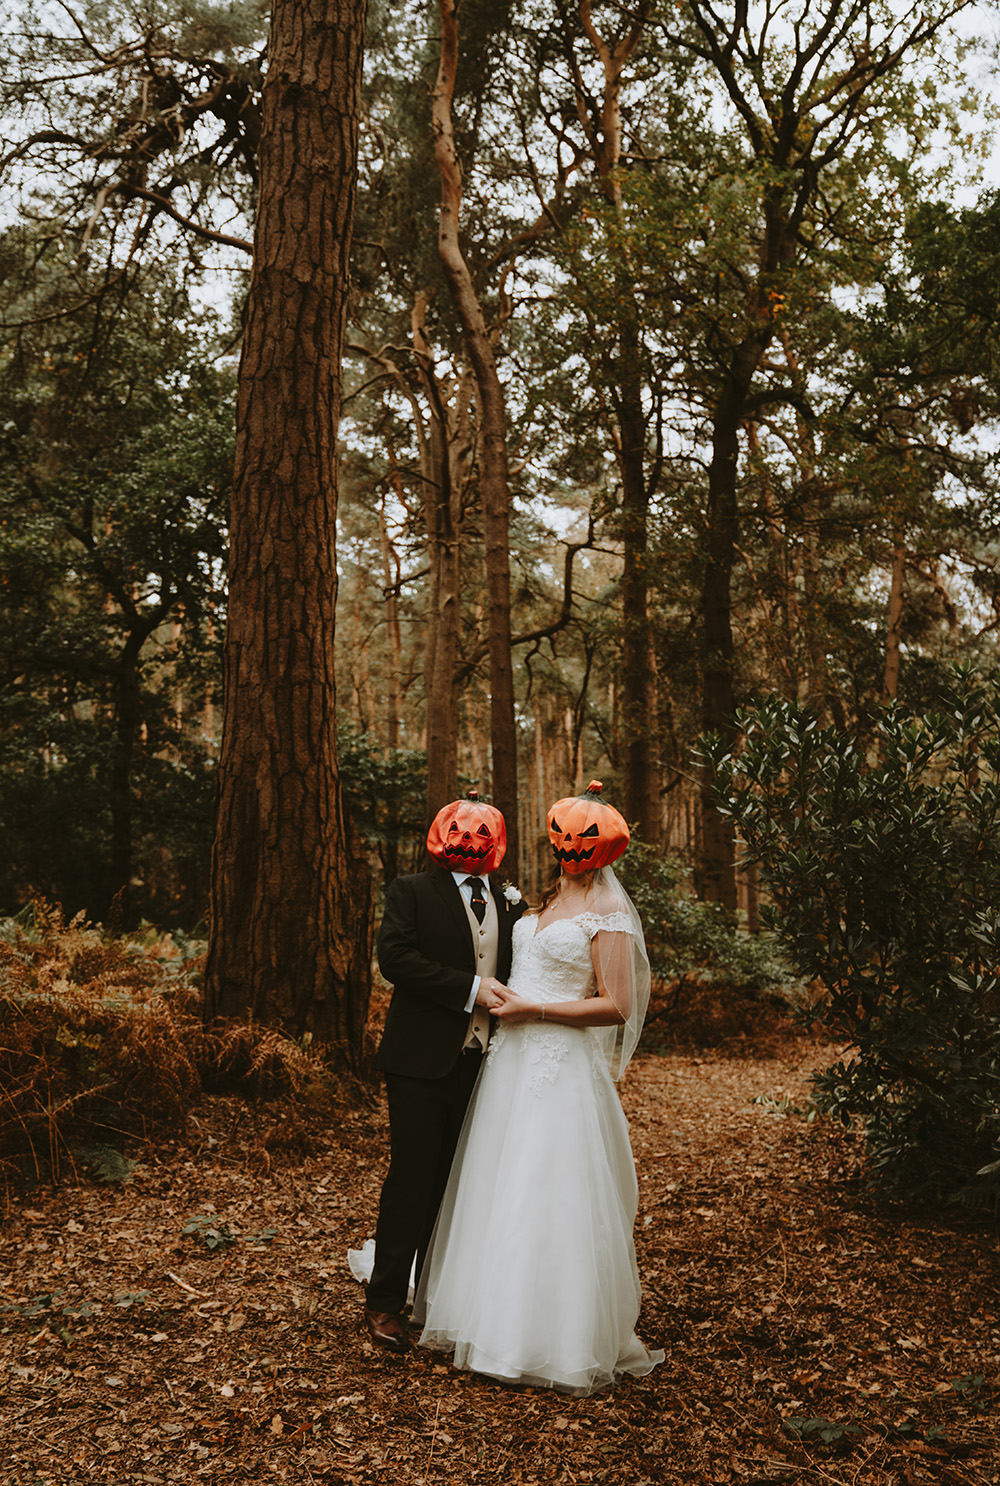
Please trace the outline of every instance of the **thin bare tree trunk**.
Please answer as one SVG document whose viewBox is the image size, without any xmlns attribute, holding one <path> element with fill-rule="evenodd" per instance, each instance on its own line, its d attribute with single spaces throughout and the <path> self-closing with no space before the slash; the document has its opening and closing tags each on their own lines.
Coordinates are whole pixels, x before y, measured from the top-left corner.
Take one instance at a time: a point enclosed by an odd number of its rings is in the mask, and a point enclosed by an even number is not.
<svg viewBox="0 0 1000 1486">
<path fill-rule="evenodd" d="M 623 569 L 622 580 L 622 654 L 621 733 L 625 817 L 637 826 L 640 838 L 649 845 L 659 846 L 662 822 L 659 786 L 656 667 L 648 607 L 648 536 L 649 494 L 645 478 L 644 457 L 646 430 L 642 404 L 637 305 L 626 303 L 619 325 L 621 375 L 617 395 L 621 441 Z"/>
<path fill-rule="evenodd" d="M 410 406 L 420 465 L 421 499 L 430 578 L 423 659 L 425 710 L 423 743 L 427 754 L 427 823 L 457 793 L 460 675 L 462 518 L 465 492 L 470 474 L 470 416 L 474 379 L 468 365 L 455 375 L 440 377 L 426 333 L 426 316 L 430 295 L 426 289 L 416 289 L 411 310 L 411 333 L 416 377 L 426 403 L 426 417 L 410 374 L 402 370 L 391 354 L 358 346 L 388 373 Z M 402 500 L 400 475 L 390 448 L 395 484 Z"/>
<path fill-rule="evenodd" d="M 662 827 L 656 713 L 655 657 L 648 611 L 648 560 L 647 556 L 649 497 L 645 472 L 646 421 L 642 401 L 642 352 L 639 309 L 632 281 L 623 270 L 616 277 L 615 300 L 618 305 L 617 352 L 612 395 L 618 421 L 622 503 L 623 574 L 622 579 L 622 656 L 620 702 L 620 732 L 625 814 L 644 842 L 658 846 Z M 625 68 L 638 47 L 650 8 L 644 0 L 637 6 L 631 28 L 612 45 L 605 41 L 594 24 L 589 0 L 579 0 L 581 25 L 601 64 L 604 76 L 599 129 L 591 119 L 583 79 L 577 76 L 577 111 L 590 139 L 601 188 L 610 205 L 621 216 L 624 199 L 617 175 L 622 149 L 621 79 Z"/>
<path fill-rule="evenodd" d="M 709 472 L 706 549 L 701 600 L 703 632 L 703 683 L 702 708 L 704 731 L 732 734 L 735 703 L 733 664 L 735 651 L 732 627 L 731 588 L 738 529 L 736 478 L 739 427 L 748 380 L 728 378 L 717 404 L 713 432 L 713 452 Z M 701 791 L 700 859 L 696 882 L 701 897 L 736 909 L 735 836 L 731 822 L 715 808 L 713 780 L 706 772 Z"/>
<path fill-rule="evenodd" d="M 458 667 L 462 618 L 461 607 L 462 492 L 466 444 L 467 403 L 472 397 L 466 374 L 460 375 L 450 404 L 439 379 L 425 332 L 426 293 L 416 295 L 411 321 L 415 359 L 428 404 L 429 422 L 425 433 L 418 434 L 430 583 L 424 668 L 427 769 L 427 822 L 457 794 L 459 710 Z"/>
<path fill-rule="evenodd" d="M 394 750 L 399 747 L 400 697 L 400 681 L 403 667 L 402 652 L 402 638 L 399 614 L 399 586 L 401 571 L 399 559 L 390 541 L 386 511 L 384 494 L 379 509 L 380 552 L 383 572 L 386 623 L 389 655 L 386 700 L 386 746 Z M 390 462 L 395 469 L 395 454 L 390 446 L 389 453 Z M 400 484 L 398 471 L 393 474 L 397 490 Z"/>
<path fill-rule="evenodd" d="M 400 561 L 390 539 L 386 509 L 386 497 L 384 489 L 379 508 L 380 551 L 383 575 L 388 646 L 388 672 L 386 680 L 386 747 L 395 751 L 399 746 L 399 729 L 401 704 L 400 685 L 402 670 L 402 638 L 399 614 L 399 585 L 401 573 Z M 398 802 L 394 795 L 385 802 L 387 832 L 385 841 L 380 849 L 384 882 L 386 886 L 399 874 L 399 844 L 398 840 L 399 812 Z M 401 484 L 394 451 L 390 443 L 388 450 L 393 482 L 398 492 Z"/>
<path fill-rule="evenodd" d="M 111 869 L 112 899 L 108 906 L 108 920 L 118 929 L 131 927 L 131 912 L 133 857 L 133 795 L 132 772 L 141 721 L 141 691 L 139 675 L 139 655 L 148 636 L 144 629 L 136 627 L 129 633 L 118 662 L 114 715 L 114 742 L 111 754 L 109 793 L 111 821 Z"/>
<path fill-rule="evenodd" d="M 458 0 L 438 0 L 442 26 L 442 50 L 433 99 L 432 124 L 441 188 L 438 249 L 474 372 L 480 408 L 480 477 L 488 602 L 487 625 L 491 702 L 492 802 L 503 812 L 507 826 L 509 871 L 515 876 L 518 869 L 517 756 L 510 618 L 509 540 L 508 536 L 509 478 L 506 442 L 507 427 L 505 402 L 481 305 L 460 245 L 458 231 L 462 195 L 461 174 L 456 151 L 451 113 L 458 63 Z"/>
<path fill-rule="evenodd" d="M 734 673 L 735 650 L 732 623 L 732 577 L 738 554 L 739 514 L 737 490 L 739 438 L 754 377 L 775 331 L 774 312 L 767 285 L 790 253 L 791 233 L 779 189 L 767 201 L 767 223 L 750 310 L 751 332 L 735 346 L 716 398 L 712 421 L 712 455 L 709 467 L 705 554 L 701 599 L 703 642 L 702 718 L 705 732 L 734 737 L 736 701 Z M 700 860 L 695 882 L 700 895 L 735 910 L 737 903 L 735 867 L 736 847 L 732 824 L 716 809 L 712 778 L 703 770 L 701 801 Z"/>
<path fill-rule="evenodd" d="M 882 698 L 883 706 L 897 699 L 900 667 L 901 624 L 903 609 L 905 572 L 908 554 L 902 529 L 897 529 L 894 535 L 894 546 L 889 599 L 884 680 Z"/>
<path fill-rule="evenodd" d="M 218 820 L 213 855 L 212 908 L 206 1003 L 208 1015 L 252 1016 L 315 1035 L 351 1067 L 360 1062 L 370 982 L 371 932 L 370 878 L 359 846 L 350 835 L 338 779 L 334 666 L 335 596 L 336 444 L 356 173 L 364 0 L 276 0 L 272 18 L 260 151 L 261 184 L 239 392 Z"/>
</svg>

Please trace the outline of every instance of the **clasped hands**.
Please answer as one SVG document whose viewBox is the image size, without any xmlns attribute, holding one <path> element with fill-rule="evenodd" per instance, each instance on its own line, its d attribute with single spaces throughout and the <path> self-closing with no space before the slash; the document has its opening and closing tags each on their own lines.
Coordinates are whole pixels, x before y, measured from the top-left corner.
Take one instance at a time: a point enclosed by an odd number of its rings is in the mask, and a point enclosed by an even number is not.
<svg viewBox="0 0 1000 1486">
<path fill-rule="evenodd" d="M 494 977 L 485 977 L 481 980 L 476 999 L 478 1003 L 486 1007 L 491 1014 L 503 1021 L 515 1023 L 521 1021 L 534 1020 L 538 1018 L 538 1008 L 523 999 Z"/>
</svg>

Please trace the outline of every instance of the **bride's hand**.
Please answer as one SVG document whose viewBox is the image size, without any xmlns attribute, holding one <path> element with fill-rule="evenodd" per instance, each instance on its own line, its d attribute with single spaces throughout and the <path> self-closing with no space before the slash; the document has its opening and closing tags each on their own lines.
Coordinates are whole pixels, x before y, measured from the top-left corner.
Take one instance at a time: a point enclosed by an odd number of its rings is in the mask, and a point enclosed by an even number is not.
<svg viewBox="0 0 1000 1486">
<path fill-rule="evenodd" d="M 538 1008 L 506 988 L 499 996 L 500 1004 L 495 1007 L 492 1014 L 500 1020 L 514 1024 L 521 1022 L 538 1019 Z"/>
</svg>

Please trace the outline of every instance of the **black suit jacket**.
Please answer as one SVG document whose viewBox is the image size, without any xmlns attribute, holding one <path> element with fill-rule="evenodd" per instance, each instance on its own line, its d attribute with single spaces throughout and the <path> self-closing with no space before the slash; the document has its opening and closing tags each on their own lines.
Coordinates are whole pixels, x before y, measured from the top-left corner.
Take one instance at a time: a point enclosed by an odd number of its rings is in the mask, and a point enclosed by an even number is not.
<svg viewBox="0 0 1000 1486">
<path fill-rule="evenodd" d="M 461 894 L 450 870 L 436 870 L 398 877 L 390 885 L 377 943 L 379 969 L 394 989 L 375 1064 L 386 1073 L 437 1079 L 448 1073 L 459 1057 L 468 1028 L 469 1015 L 465 1008 L 477 970 L 476 948 Z M 510 903 L 492 880 L 490 886 L 498 917 L 497 979 L 505 982 L 510 970 L 512 928 L 525 905 Z"/>
</svg>

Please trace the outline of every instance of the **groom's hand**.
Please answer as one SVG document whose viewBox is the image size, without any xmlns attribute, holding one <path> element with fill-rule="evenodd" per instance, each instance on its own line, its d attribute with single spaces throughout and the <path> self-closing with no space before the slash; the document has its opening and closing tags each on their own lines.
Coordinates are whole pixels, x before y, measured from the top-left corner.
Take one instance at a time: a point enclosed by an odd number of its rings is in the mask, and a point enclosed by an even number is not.
<svg viewBox="0 0 1000 1486">
<path fill-rule="evenodd" d="M 497 1010 L 503 1003 L 504 996 L 510 994 L 508 988 L 494 977 L 483 977 L 475 1001 L 491 1011 Z"/>
</svg>

